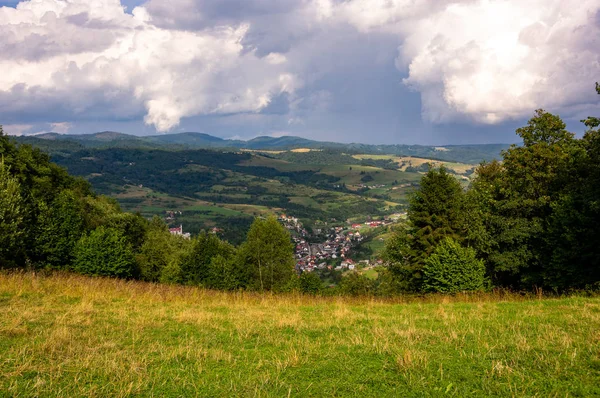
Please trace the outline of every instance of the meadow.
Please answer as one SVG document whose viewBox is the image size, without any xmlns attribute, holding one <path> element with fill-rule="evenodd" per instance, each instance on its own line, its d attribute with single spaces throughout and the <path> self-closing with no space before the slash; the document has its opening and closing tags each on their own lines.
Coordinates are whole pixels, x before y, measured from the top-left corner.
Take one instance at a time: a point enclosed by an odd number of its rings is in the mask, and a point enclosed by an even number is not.
<svg viewBox="0 0 600 398">
<path fill-rule="evenodd" d="M 216 292 L 190 287 L 162 285 L 61 274 L 42 276 L 25 273 L 0 273 L 0 396 L 403 396 L 541 396 L 600 396 L 600 297 L 545 297 L 504 293 L 445 296 L 402 297 L 392 300 L 376 299 Z"/>
</svg>

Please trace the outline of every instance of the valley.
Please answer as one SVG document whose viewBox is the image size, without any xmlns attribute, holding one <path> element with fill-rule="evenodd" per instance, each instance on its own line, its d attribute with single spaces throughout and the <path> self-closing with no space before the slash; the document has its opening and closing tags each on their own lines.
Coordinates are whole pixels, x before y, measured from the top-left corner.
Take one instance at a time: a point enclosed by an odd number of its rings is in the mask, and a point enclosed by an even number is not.
<svg viewBox="0 0 600 398">
<path fill-rule="evenodd" d="M 18 137 L 18 142 L 31 144 L 51 155 L 53 161 L 67 168 L 69 173 L 86 178 L 97 192 L 115 198 L 125 211 L 139 213 L 146 218 L 161 217 L 171 226 L 183 226 L 185 231 L 195 234 L 202 230 L 217 229 L 221 237 L 235 244 L 241 243 L 254 217 L 272 214 L 298 217 L 310 232 L 318 225 L 324 223 L 339 227 L 368 220 L 378 220 L 405 211 L 407 196 L 416 188 L 422 175 L 430 166 L 444 165 L 466 185 L 477 163 L 464 163 L 459 160 L 466 153 L 479 152 L 484 160 L 490 146 L 483 146 L 479 149 L 469 146 L 441 150 L 437 147 L 418 147 L 403 154 L 394 153 L 380 154 L 387 148 L 374 146 L 358 147 L 353 144 L 319 143 L 315 141 L 285 137 L 277 139 L 262 138 L 254 142 L 230 142 L 196 132 L 152 137 L 138 137 L 117 133 L 99 133 L 76 136 L 50 134 L 34 137 Z M 429 159 L 409 155 L 418 151 L 442 155 L 451 160 Z M 356 153 L 360 148 L 380 153 Z M 227 148 L 225 144 L 238 146 Z"/>
</svg>

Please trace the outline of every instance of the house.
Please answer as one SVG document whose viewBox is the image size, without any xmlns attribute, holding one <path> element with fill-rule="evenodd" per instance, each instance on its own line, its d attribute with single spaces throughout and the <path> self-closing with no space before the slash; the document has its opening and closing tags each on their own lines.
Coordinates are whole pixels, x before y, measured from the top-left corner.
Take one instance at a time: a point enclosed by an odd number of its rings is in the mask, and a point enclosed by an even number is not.
<svg viewBox="0 0 600 398">
<path fill-rule="evenodd" d="M 184 234 L 182 225 L 178 226 L 180 227 L 172 228 L 170 228 L 169 231 L 172 235 L 181 236 L 184 238 L 189 239 L 191 239 L 191 234 L 189 233 L 185 233 Z"/>
<path fill-rule="evenodd" d="M 182 236 L 183 234 L 183 229 L 181 224 L 179 227 L 174 228 L 170 228 L 169 231 L 172 235 L 177 235 Z"/>
</svg>

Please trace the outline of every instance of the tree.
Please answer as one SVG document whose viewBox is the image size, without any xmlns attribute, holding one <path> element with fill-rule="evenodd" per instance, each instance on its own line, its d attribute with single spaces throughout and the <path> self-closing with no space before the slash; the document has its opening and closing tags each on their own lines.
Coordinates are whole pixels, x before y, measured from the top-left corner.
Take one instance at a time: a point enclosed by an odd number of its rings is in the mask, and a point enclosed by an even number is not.
<svg viewBox="0 0 600 398">
<path fill-rule="evenodd" d="M 592 130 L 600 126 L 600 118 L 598 117 L 591 117 L 591 116 L 586 119 L 580 121 L 585 124 L 590 130 Z M 595 87 L 597 93 L 600 94 L 600 84 L 598 83 L 597 82 Z"/>
<path fill-rule="evenodd" d="M 466 291 L 472 291 L 483 290 L 485 283 L 485 267 L 483 261 L 476 258 L 475 249 L 462 247 L 459 243 L 452 239 L 447 238 L 439 244 L 438 244 L 433 253 L 425 260 L 425 264 L 423 268 L 423 279 L 422 290 L 426 292 L 455 293 Z"/>
<path fill-rule="evenodd" d="M 316 273 L 310 272 L 303 272 L 299 277 L 299 285 L 301 293 L 316 295 L 322 291 L 322 282 L 320 278 Z"/>
<path fill-rule="evenodd" d="M 366 276 L 358 272 L 354 271 L 346 274 L 342 279 L 340 283 L 340 291 L 344 294 L 354 296 L 365 296 L 372 295 L 374 290 L 375 285 L 374 281 L 370 279 Z"/>
<path fill-rule="evenodd" d="M 247 235 L 247 239 L 239 249 L 238 261 L 245 266 L 248 272 L 248 283 L 250 288 L 258 290 L 279 290 L 287 283 L 294 271 L 295 260 L 294 255 L 294 247 L 288 232 L 277 220 L 273 215 L 265 219 L 256 218 Z"/>
<path fill-rule="evenodd" d="M 73 269 L 77 272 L 87 275 L 117 277 L 126 278 L 133 277 L 135 273 L 135 261 L 131 248 L 126 239 L 120 231 L 114 229 L 101 226 L 87 235 L 82 237 L 77 244 L 75 248 L 75 257 Z"/>
<path fill-rule="evenodd" d="M 235 290 L 243 286 L 243 278 L 241 278 L 242 273 L 241 272 L 235 261 L 235 257 L 219 254 L 214 257 L 211 260 L 207 277 L 205 282 L 205 286 L 212 289 L 224 290 L 228 291 Z"/>
<path fill-rule="evenodd" d="M 21 195 L 21 189 L 18 180 L 12 176 L 9 169 L 2 160 L 0 163 L 0 268 L 18 265 L 14 262 L 24 250 L 21 244 L 23 233 L 23 220 L 24 204 Z"/>
<path fill-rule="evenodd" d="M 176 284 L 182 282 L 182 277 L 181 268 L 178 261 L 176 259 L 172 259 L 166 266 L 162 268 L 160 275 L 159 281 L 162 283 L 171 284 Z"/>
<path fill-rule="evenodd" d="M 438 243 L 447 237 L 451 237 L 460 240 L 459 232 L 462 226 L 461 209 L 463 202 L 463 190 L 457 179 L 442 166 L 438 169 L 432 168 L 422 177 L 419 189 L 410 197 L 408 214 L 409 226 L 409 232 L 411 236 L 411 247 L 418 263 L 422 264 Z"/>
<path fill-rule="evenodd" d="M 136 250 L 140 248 L 144 241 L 148 227 L 148 223 L 140 214 L 127 213 L 121 212 L 117 206 L 118 211 L 112 214 L 106 221 L 106 226 L 120 230 L 126 238 L 134 250 Z"/>
<path fill-rule="evenodd" d="M 552 204 L 552 213 L 548 220 L 545 241 L 550 257 L 543 269 L 543 284 L 557 290 L 563 290 L 571 288 L 581 288 L 600 283 L 600 233 L 598 227 L 600 220 L 600 129 L 600 118 L 591 117 L 583 121 L 588 128 L 582 140 L 580 140 L 581 150 L 576 152 L 567 163 L 567 178 L 563 179 L 563 187 L 558 197 Z M 596 90 L 600 95 L 600 85 L 596 82 Z"/>
<path fill-rule="evenodd" d="M 235 249 L 230 244 L 219 239 L 217 235 L 202 231 L 193 241 L 190 251 L 183 257 L 181 262 L 182 278 L 185 283 L 196 285 L 205 285 L 210 272 L 211 262 L 216 256 L 220 255 L 226 258 L 230 258 L 235 254 Z"/>
<path fill-rule="evenodd" d="M 395 284 L 400 290 L 407 291 L 415 290 L 415 286 L 417 286 L 420 278 L 420 266 L 415 260 L 415 253 L 413 253 L 411 246 L 411 238 L 406 225 L 401 225 L 394 230 L 389 238 L 386 240 L 384 249 L 382 254 L 382 258 L 395 281 Z"/>
<path fill-rule="evenodd" d="M 71 190 L 63 190 L 50 205 L 46 205 L 44 202 L 40 203 L 35 244 L 36 259 L 38 265 L 58 269 L 65 269 L 70 268 L 74 254 L 74 248 L 84 232 L 84 224 L 82 214 L 82 209 L 79 200 Z"/>
<path fill-rule="evenodd" d="M 182 258 L 188 254 L 191 244 L 188 240 L 178 236 L 170 235 L 167 225 L 156 215 L 149 224 L 146 234 L 143 238 L 143 242 L 136 256 L 136 260 L 139 270 L 139 275 L 142 280 L 154 282 L 167 278 L 169 283 L 179 282 L 183 280 L 183 272 L 181 269 Z M 179 278 L 174 277 L 178 272 Z M 170 266 L 169 270 L 165 269 Z"/>
<path fill-rule="evenodd" d="M 464 222 L 462 210 L 464 202 L 464 196 L 462 188 L 458 180 L 443 167 L 438 169 L 432 168 L 421 178 L 420 188 L 409 198 L 408 227 L 397 230 L 387 244 L 384 253 L 384 257 L 391 271 L 397 279 L 398 284 L 403 290 L 418 291 L 422 282 L 422 268 L 427 257 L 431 254 L 438 243 L 447 237 L 462 240 L 462 231 L 464 227 Z"/>
<path fill-rule="evenodd" d="M 524 145 L 520 147 L 514 146 L 503 153 L 503 171 L 496 178 L 494 214 L 497 218 L 495 234 L 497 238 L 496 248 L 489 258 L 496 276 L 503 285 L 544 286 L 544 272 L 551 260 L 556 241 L 548 240 L 549 223 L 555 207 L 572 182 L 575 163 L 582 155 L 582 146 L 566 128 L 564 122 L 557 116 L 538 109 L 535 115 L 525 127 L 517 129 L 517 134 L 523 139 Z"/>
</svg>

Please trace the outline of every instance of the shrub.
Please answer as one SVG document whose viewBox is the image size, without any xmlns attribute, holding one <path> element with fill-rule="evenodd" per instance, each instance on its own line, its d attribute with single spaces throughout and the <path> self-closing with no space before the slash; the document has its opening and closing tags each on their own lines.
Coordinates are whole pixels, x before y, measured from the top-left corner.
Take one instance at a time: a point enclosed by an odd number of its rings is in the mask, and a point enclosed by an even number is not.
<svg viewBox="0 0 600 398">
<path fill-rule="evenodd" d="M 227 290 L 235 290 L 241 287 L 240 274 L 232 257 L 228 258 L 220 254 L 218 254 L 211 259 L 207 277 L 205 281 L 205 286 L 212 289 Z"/>
<path fill-rule="evenodd" d="M 135 263 L 134 257 L 130 246 L 123 235 L 117 230 L 110 228 L 106 228 L 101 226 L 93 231 L 88 235 L 82 237 L 76 245 L 75 252 L 74 271 L 88 275 L 119 277 L 131 277 L 134 275 Z"/>
<path fill-rule="evenodd" d="M 307 294 L 318 294 L 322 289 L 322 284 L 321 280 L 319 276 L 312 272 L 304 272 L 299 276 L 300 291 Z"/>
<path fill-rule="evenodd" d="M 181 272 L 181 268 L 177 260 L 172 260 L 163 268 L 162 268 L 159 280 L 161 283 L 172 284 L 176 284 L 181 282 L 182 277 Z"/>
<path fill-rule="evenodd" d="M 357 272 L 351 272 L 342 278 L 340 285 L 340 293 L 353 296 L 364 296 L 372 294 L 374 287 L 374 281 L 363 275 Z"/>
<path fill-rule="evenodd" d="M 484 262 L 476 258 L 475 251 L 471 248 L 464 248 L 457 242 L 449 238 L 447 238 L 436 247 L 434 251 L 425 261 L 423 272 L 423 282 L 422 289 L 427 292 L 455 293 L 463 291 L 474 291 L 483 289 L 485 281 L 485 269 Z"/>
</svg>

